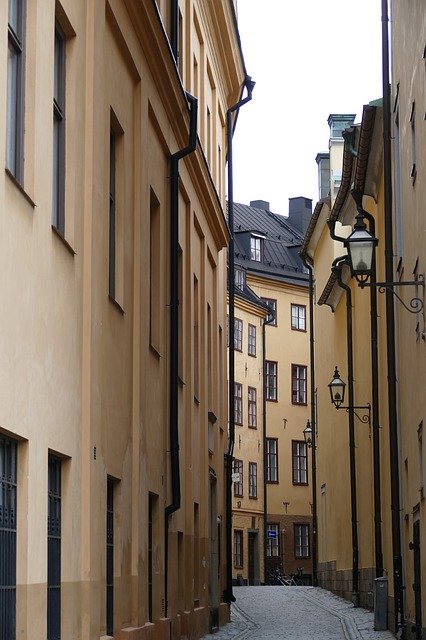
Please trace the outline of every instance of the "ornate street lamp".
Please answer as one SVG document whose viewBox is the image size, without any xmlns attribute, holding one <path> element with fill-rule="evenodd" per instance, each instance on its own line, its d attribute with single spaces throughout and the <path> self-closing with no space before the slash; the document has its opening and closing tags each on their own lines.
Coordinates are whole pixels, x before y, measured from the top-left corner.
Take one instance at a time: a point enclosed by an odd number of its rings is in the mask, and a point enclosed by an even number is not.
<svg viewBox="0 0 426 640">
<path fill-rule="evenodd" d="M 346 383 L 341 380 L 339 372 L 336 365 L 332 381 L 328 385 L 330 391 L 331 401 L 335 406 L 338 409 L 343 402 L 345 393 Z"/>
<path fill-rule="evenodd" d="M 305 428 L 303 431 L 304 439 L 306 444 L 308 448 L 311 448 L 313 443 L 312 442 L 312 427 L 310 422 L 308 418 L 308 420 Z"/>
<path fill-rule="evenodd" d="M 349 257 L 351 272 L 355 277 L 362 287 L 365 284 L 372 273 L 373 256 L 374 250 L 378 243 L 378 239 L 370 233 L 365 223 L 362 209 L 357 215 L 353 231 L 344 242 L 344 246 L 347 248 Z"/>
</svg>

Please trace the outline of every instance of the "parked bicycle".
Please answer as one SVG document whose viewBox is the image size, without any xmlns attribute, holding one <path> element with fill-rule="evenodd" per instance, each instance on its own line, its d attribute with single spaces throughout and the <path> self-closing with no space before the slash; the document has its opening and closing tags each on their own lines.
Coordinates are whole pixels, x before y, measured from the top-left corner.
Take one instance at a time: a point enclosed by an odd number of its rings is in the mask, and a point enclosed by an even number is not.
<svg viewBox="0 0 426 640">
<path fill-rule="evenodd" d="M 267 584 L 271 585 L 294 586 L 298 586 L 302 583 L 299 582 L 297 574 L 284 574 L 279 567 L 273 567 L 268 570 L 266 576 L 267 580 Z M 298 574 L 301 575 L 301 574 L 298 569 Z"/>
</svg>

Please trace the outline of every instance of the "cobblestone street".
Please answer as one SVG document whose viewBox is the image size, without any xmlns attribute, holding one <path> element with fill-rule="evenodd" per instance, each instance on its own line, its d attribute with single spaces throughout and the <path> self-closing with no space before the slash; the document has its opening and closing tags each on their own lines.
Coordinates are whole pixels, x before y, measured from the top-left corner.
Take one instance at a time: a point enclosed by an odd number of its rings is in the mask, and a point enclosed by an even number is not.
<svg viewBox="0 0 426 640">
<path fill-rule="evenodd" d="M 204 640 L 321 640 L 394 640 L 393 634 L 388 631 L 373 631 L 373 613 L 360 608 L 355 608 L 348 602 L 320 588 L 306 587 L 267 587 L 238 587 L 233 590 L 237 601 L 232 607 L 232 622 L 213 635 L 207 635 Z"/>
</svg>

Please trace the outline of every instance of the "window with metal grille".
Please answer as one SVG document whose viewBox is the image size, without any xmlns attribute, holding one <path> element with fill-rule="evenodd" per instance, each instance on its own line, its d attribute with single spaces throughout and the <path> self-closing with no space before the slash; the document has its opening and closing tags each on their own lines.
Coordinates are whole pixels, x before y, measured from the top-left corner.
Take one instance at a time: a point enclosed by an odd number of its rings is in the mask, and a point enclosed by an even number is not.
<svg viewBox="0 0 426 640">
<path fill-rule="evenodd" d="M 257 498 L 257 463 L 253 462 L 249 462 L 249 498 Z"/>
<path fill-rule="evenodd" d="M 234 348 L 239 351 L 242 351 L 243 325 L 243 321 L 235 317 L 234 322 Z"/>
<path fill-rule="evenodd" d="M 49 454 L 48 461 L 48 510 L 47 533 L 48 554 L 47 555 L 47 640 L 60 640 L 61 630 L 61 460 L 56 456 Z"/>
<path fill-rule="evenodd" d="M 242 395 L 242 384 L 235 382 L 234 385 L 234 416 L 235 424 L 242 425 L 243 423 Z"/>
<path fill-rule="evenodd" d="M 234 566 L 238 568 L 243 567 L 243 531 L 239 530 L 234 530 Z"/>
<path fill-rule="evenodd" d="M 17 443 L 13 440 L 0 435 L 0 640 L 16 640 L 16 532 L 17 510 Z"/>
<path fill-rule="evenodd" d="M 24 69 L 25 53 L 24 48 L 25 0 L 9 0 L 8 5 L 8 51 L 7 74 L 7 101 L 6 124 L 6 164 L 7 168 L 17 181 L 22 184 L 23 180 L 23 166 L 24 154 L 23 149 L 24 127 Z"/>
<path fill-rule="evenodd" d="M 267 557 L 279 557 L 279 524 L 268 523 L 267 528 L 268 532 L 271 532 L 271 534 L 267 535 L 266 552 Z"/>
<path fill-rule="evenodd" d="M 114 587 L 114 480 L 111 478 L 107 478 L 106 522 L 106 630 L 108 635 L 113 635 L 113 609 Z"/>
<path fill-rule="evenodd" d="M 291 330 L 306 331 L 306 306 L 302 305 L 295 304 L 291 304 Z"/>
<path fill-rule="evenodd" d="M 256 326 L 251 324 L 248 324 L 248 355 L 252 356 L 256 356 Z"/>
<path fill-rule="evenodd" d="M 277 401 L 277 362 L 270 361 L 266 361 L 265 364 L 266 382 L 265 380 L 266 388 L 266 400 Z"/>
<path fill-rule="evenodd" d="M 310 556 L 309 541 L 309 524 L 294 524 L 294 554 L 296 558 L 306 558 Z"/>
<path fill-rule="evenodd" d="M 251 428 L 257 428 L 257 393 L 256 388 L 248 387 L 248 426 Z"/>
<path fill-rule="evenodd" d="M 291 364 L 292 382 L 292 404 L 307 404 L 307 388 L 306 384 L 307 380 L 307 367 L 303 365 Z"/>
<path fill-rule="evenodd" d="M 278 482 L 278 440 L 275 438 L 266 438 L 266 482 Z"/>
<path fill-rule="evenodd" d="M 307 465 L 307 444 L 303 441 L 292 441 L 292 460 L 293 480 L 293 484 L 301 484 L 305 485 L 308 484 Z"/>
<path fill-rule="evenodd" d="M 234 497 L 243 497 L 243 460 L 234 459 L 233 466 L 233 472 L 239 474 L 239 480 L 234 482 Z"/>
<path fill-rule="evenodd" d="M 53 107 L 53 182 L 52 205 L 52 223 L 61 234 L 65 236 L 65 68 L 66 37 L 57 22 L 55 28 L 54 61 L 54 84 Z"/>
</svg>

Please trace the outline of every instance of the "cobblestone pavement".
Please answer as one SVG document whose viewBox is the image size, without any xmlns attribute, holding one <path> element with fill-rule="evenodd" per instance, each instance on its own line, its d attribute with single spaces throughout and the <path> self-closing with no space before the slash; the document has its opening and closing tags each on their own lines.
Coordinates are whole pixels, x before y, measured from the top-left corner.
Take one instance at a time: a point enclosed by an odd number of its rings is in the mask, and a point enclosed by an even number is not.
<svg viewBox="0 0 426 640">
<path fill-rule="evenodd" d="M 264 586 L 260 587 L 235 587 L 236 603 L 232 605 L 231 622 L 215 634 L 205 636 L 204 640 L 370 640 L 394 640 L 393 634 L 388 631 L 373 631 L 373 613 L 360 608 L 355 608 L 348 602 L 320 588 L 308 587 L 285 587 Z"/>
</svg>

